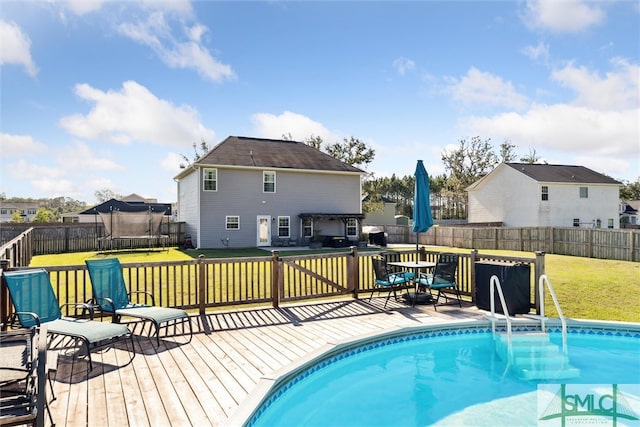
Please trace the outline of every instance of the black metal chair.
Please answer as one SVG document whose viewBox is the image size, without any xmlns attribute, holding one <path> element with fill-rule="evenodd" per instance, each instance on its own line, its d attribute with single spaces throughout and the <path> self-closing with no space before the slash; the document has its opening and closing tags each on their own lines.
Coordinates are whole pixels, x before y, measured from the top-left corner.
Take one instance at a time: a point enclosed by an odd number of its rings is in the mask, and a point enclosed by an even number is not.
<svg viewBox="0 0 640 427">
<path fill-rule="evenodd" d="M 54 425 L 46 400 L 45 391 L 46 377 L 46 333 L 41 334 L 39 326 L 0 332 L 0 426 L 13 426 L 29 424 L 35 426 L 43 426 L 45 407 L 48 413 L 50 423 Z"/>
<path fill-rule="evenodd" d="M 416 280 L 417 288 L 426 289 L 430 294 L 434 304 L 434 307 L 437 311 L 437 305 L 442 305 L 451 304 L 449 300 L 456 302 L 461 307 L 461 298 L 456 281 L 456 272 L 458 267 L 459 255 L 450 253 L 444 253 L 439 255 L 437 262 L 432 274 L 421 274 Z M 439 302 L 441 296 L 445 298 L 445 303 L 441 304 Z M 434 290 L 438 290 L 436 298 L 432 295 Z M 450 294 L 455 295 L 455 298 L 448 295 Z"/>
<path fill-rule="evenodd" d="M 385 259 L 381 257 L 372 257 L 372 264 L 375 276 L 374 284 L 376 285 L 373 290 L 369 300 L 370 300 L 377 289 L 378 293 L 385 291 L 389 292 L 384 305 L 385 309 L 392 292 L 397 302 L 398 299 L 396 290 L 409 287 L 414 276 L 408 272 L 392 272 L 388 267 Z"/>
</svg>

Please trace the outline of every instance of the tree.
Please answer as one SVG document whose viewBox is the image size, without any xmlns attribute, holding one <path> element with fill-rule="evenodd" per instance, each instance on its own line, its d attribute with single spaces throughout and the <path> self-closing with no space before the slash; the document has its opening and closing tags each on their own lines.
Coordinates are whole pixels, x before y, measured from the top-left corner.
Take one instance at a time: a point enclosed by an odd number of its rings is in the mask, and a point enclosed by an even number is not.
<svg viewBox="0 0 640 427">
<path fill-rule="evenodd" d="M 372 162 L 375 156 L 375 150 L 369 147 L 363 142 L 352 136 L 349 138 L 344 138 L 343 143 L 339 143 L 329 144 L 326 149 L 327 154 L 350 165 L 364 169 Z"/>
<path fill-rule="evenodd" d="M 620 198 L 627 201 L 634 200 L 640 200 L 640 176 L 635 182 L 623 181 L 624 186 L 620 189 Z"/>
<path fill-rule="evenodd" d="M 520 158 L 520 161 L 524 163 L 534 164 L 538 162 L 540 159 L 534 147 L 529 149 L 529 154 L 524 156 Z"/>
<path fill-rule="evenodd" d="M 41 207 L 37 210 L 36 214 L 32 220 L 32 222 L 48 223 L 54 221 L 54 212 L 48 209 Z"/>
<path fill-rule="evenodd" d="M 14 210 L 11 217 L 11 221 L 9 222 L 16 223 L 20 223 L 24 222 L 20 211 L 16 210 Z"/>
<path fill-rule="evenodd" d="M 182 153 L 181 156 L 184 161 L 180 163 L 179 168 L 184 169 L 193 163 L 197 162 L 200 158 L 204 156 L 210 149 L 208 143 L 203 139 L 201 141 L 199 146 L 194 142 L 192 145 L 194 152 L 192 160 Z"/>
<path fill-rule="evenodd" d="M 442 159 L 445 169 L 448 173 L 445 195 L 447 198 L 448 217 L 457 218 L 466 218 L 466 197 L 465 188 L 494 169 L 499 163 L 498 157 L 493 151 L 490 138 L 483 141 L 479 136 L 475 136 L 469 142 L 463 139 L 459 141 L 458 148 L 442 154 Z"/>
<path fill-rule="evenodd" d="M 102 203 L 112 199 L 122 199 L 122 195 L 118 194 L 107 188 L 103 188 L 105 189 L 95 191 L 94 195 L 98 203 Z"/>
<path fill-rule="evenodd" d="M 500 158 L 503 163 L 513 162 L 516 158 L 515 150 L 516 146 L 512 144 L 509 140 L 505 140 L 500 146 Z"/>
</svg>

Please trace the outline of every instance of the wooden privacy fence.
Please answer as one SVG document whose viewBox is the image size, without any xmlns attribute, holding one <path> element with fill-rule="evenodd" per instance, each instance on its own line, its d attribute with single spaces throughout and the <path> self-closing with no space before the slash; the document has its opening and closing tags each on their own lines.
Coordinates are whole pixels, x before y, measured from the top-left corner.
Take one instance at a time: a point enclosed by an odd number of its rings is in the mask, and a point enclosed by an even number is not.
<svg viewBox="0 0 640 427">
<path fill-rule="evenodd" d="M 640 261 L 640 229 L 601 229 L 570 227 L 513 227 L 433 226 L 425 233 L 419 233 L 419 245 L 444 246 L 482 250 L 504 250 L 534 252 L 540 251 L 545 253 L 593 258 L 632 261 Z M 416 243 L 416 235 L 409 226 L 379 225 L 386 232 L 388 243 Z"/>
<path fill-rule="evenodd" d="M 39 255 L 117 249 L 129 249 L 155 247 L 180 246 L 184 244 L 185 237 L 186 223 L 182 222 L 163 222 L 160 226 L 160 236 L 131 237 L 112 239 L 106 237 L 103 223 L 76 223 L 70 224 L 62 223 L 40 224 L 31 226 L 18 224 L 2 224 L 1 236 L 3 241 L 13 240 L 29 230 L 33 255 Z"/>
<path fill-rule="evenodd" d="M 368 252 L 362 254 L 354 247 L 347 253 L 281 257 L 279 251 L 273 251 L 271 256 L 247 258 L 209 259 L 200 256 L 197 260 L 144 263 L 123 263 L 124 276 L 129 291 L 145 291 L 153 293 L 157 305 L 198 310 L 202 315 L 207 308 L 253 304 L 269 304 L 276 308 L 283 302 L 347 295 L 357 298 L 362 292 L 367 298 L 374 289 L 374 279 L 371 258 L 382 253 Z M 85 265 L 59 267 L 46 267 L 60 304 L 86 302 L 92 297 L 89 276 Z M 473 302 L 475 285 L 474 265 L 478 261 L 497 260 L 507 264 L 521 263 L 533 265 L 531 283 L 537 284 L 537 278 L 544 273 L 544 254 L 540 253 L 534 258 L 502 257 L 482 254 L 472 250 L 469 254 L 461 254 L 457 274 L 457 282 L 462 295 Z M 412 261 L 418 259 L 435 262 L 439 253 L 422 249 L 418 252 L 413 250 L 382 252 L 390 261 Z M 4 324 L 10 311 L 7 292 L 3 283 L 1 319 Z M 534 296 L 538 293 L 531 291 L 531 308 L 538 307 Z M 65 315 L 72 316 L 76 313 L 67 311 Z M 6 262 L 3 268 L 10 269 Z"/>
</svg>

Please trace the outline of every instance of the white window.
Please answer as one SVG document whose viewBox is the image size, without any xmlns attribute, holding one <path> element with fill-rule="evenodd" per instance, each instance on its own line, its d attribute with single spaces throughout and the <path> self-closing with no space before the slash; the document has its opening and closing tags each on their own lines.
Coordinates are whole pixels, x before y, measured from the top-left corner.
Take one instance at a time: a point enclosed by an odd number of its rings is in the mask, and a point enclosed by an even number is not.
<svg viewBox="0 0 640 427">
<path fill-rule="evenodd" d="M 289 238 L 290 236 L 290 217 L 288 216 L 279 216 L 278 219 L 278 237 L 285 238 Z"/>
<path fill-rule="evenodd" d="M 28 210 L 28 214 L 31 215 L 35 215 L 36 213 L 36 209 L 34 208 L 29 208 Z"/>
<path fill-rule="evenodd" d="M 239 230 L 240 226 L 240 223 L 239 216 L 226 216 L 226 229 L 229 230 Z"/>
<path fill-rule="evenodd" d="M 263 192 L 268 193 L 275 193 L 276 191 L 276 175 L 275 171 L 264 171 L 263 174 Z"/>
<path fill-rule="evenodd" d="M 614 227 L 614 220 L 613 218 L 609 218 L 608 221 L 608 227 L 609 229 L 613 229 Z"/>
<path fill-rule="evenodd" d="M 588 198 L 588 187 L 580 187 L 579 192 L 580 199 L 581 198 Z"/>
<path fill-rule="evenodd" d="M 597 219 L 596 222 L 596 228 L 601 228 L 602 226 L 602 221 L 599 219 Z"/>
<path fill-rule="evenodd" d="M 356 237 L 357 235 L 357 219 L 355 218 L 348 218 L 347 221 L 346 225 L 347 229 L 347 236 L 352 237 Z"/>
<path fill-rule="evenodd" d="M 573 221 L 573 225 L 574 227 L 578 227 L 580 226 L 580 222 L 579 218 L 574 218 Z"/>
<path fill-rule="evenodd" d="M 203 174 L 203 187 L 205 191 L 217 191 L 217 169 L 204 169 Z"/>
<path fill-rule="evenodd" d="M 312 237 L 313 235 L 313 219 L 308 217 L 304 217 L 302 226 L 303 230 L 303 237 L 308 238 Z"/>
<path fill-rule="evenodd" d="M 548 193 L 548 186 L 542 186 L 541 189 L 541 200 L 543 201 L 547 201 L 548 199 L 549 194 Z"/>
</svg>

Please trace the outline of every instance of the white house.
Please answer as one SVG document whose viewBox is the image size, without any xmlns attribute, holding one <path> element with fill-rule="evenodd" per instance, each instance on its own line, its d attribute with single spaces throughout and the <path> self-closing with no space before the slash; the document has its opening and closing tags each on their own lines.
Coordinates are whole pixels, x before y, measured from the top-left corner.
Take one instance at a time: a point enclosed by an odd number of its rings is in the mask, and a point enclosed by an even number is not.
<svg viewBox="0 0 640 427">
<path fill-rule="evenodd" d="M 271 246 L 275 242 L 305 243 L 317 235 L 325 236 L 325 242 L 345 247 L 358 238 L 362 218 L 361 189 L 361 177 L 365 172 L 301 142 L 230 136 L 175 177 L 178 187 L 178 220 L 186 222 L 186 231 L 194 246 L 202 248 Z"/>
<path fill-rule="evenodd" d="M 607 176 L 581 166 L 516 163 L 502 163 L 491 172 L 467 188 L 468 196 L 468 223 L 502 222 L 506 226 L 516 227 L 537 226 L 619 228 L 619 194 L 621 183 Z"/>
</svg>

